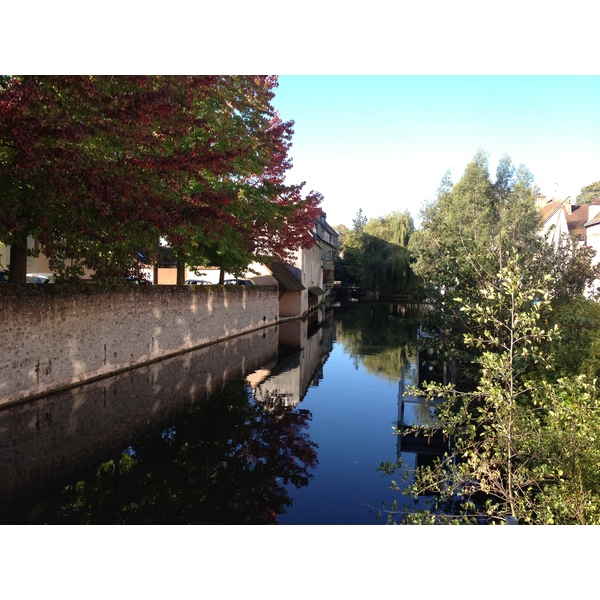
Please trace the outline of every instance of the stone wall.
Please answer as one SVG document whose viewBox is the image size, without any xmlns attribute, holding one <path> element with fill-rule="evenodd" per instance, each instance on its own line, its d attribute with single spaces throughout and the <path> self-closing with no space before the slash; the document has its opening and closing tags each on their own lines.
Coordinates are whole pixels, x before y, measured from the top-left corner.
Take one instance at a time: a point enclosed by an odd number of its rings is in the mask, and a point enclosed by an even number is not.
<svg viewBox="0 0 600 600">
<path fill-rule="evenodd" d="M 30 286 L 2 285 L 0 291 L 0 313 L 2 317 L 2 334 L 0 338 L 0 406 L 66 387 L 172 355 L 277 323 L 279 313 L 277 288 L 270 286 L 248 288 L 241 286 L 121 286 L 111 289 L 99 289 L 90 283 L 75 293 L 59 285 Z"/>
</svg>

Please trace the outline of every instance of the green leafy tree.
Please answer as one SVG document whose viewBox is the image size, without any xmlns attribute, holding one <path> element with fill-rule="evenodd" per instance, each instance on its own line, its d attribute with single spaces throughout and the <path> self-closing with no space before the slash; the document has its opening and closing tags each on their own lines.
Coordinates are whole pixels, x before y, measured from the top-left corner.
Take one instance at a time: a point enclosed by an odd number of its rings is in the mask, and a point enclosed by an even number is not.
<svg viewBox="0 0 600 600">
<path fill-rule="evenodd" d="M 344 284 L 353 286 L 361 283 L 364 279 L 363 269 L 364 241 L 363 230 L 367 220 L 360 208 L 356 216 L 353 220 L 353 226 L 351 230 L 347 230 L 340 244 L 339 258 L 336 267 L 337 276 L 341 279 Z"/>
<path fill-rule="evenodd" d="M 411 257 L 407 247 L 414 228 L 413 218 L 407 212 L 392 212 L 383 217 L 372 219 L 368 221 L 363 230 L 363 275 L 371 285 L 383 292 L 391 292 L 410 291 L 412 287 L 412 280 Z"/>
<path fill-rule="evenodd" d="M 338 234 L 338 243 L 340 248 L 343 248 L 348 235 L 350 230 L 346 225 L 340 224 L 336 226 L 335 225 L 334 229 Z"/>
<path fill-rule="evenodd" d="M 561 331 L 561 337 L 553 342 L 548 350 L 552 355 L 553 374 L 557 378 L 568 377 L 574 374 L 584 375 L 591 379 L 596 378 L 600 380 L 600 333 L 597 326 L 600 321 L 600 304 L 594 300 L 582 297 L 556 305 L 551 317 L 552 322 L 559 324 Z"/>
<path fill-rule="evenodd" d="M 385 216 L 368 220 L 360 209 L 353 221 L 353 229 L 346 232 L 341 243 L 341 257 L 337 272 L 341 279 L 347 283 L 374 288 L 383 293 L 394 293 L 412 291 L 412 279 L 411 259 L 407 246 L 414 229 L 414 223 L 409 213 L 392 212 Z"/>
<path fill-rule="evenodd" d="M 576 247 L 568 237 L 555 249 L 541 237 L 540 219 L 535 203 L 536 190 L 532 176 L 524 166 L 514 167 L 507 156 L 499 163 L 494 183 L 490 178 L 486 153 L 479 151 L 467 166 L 461 180 L 453 186 L 448 172 L 442 181 L 435 201 L 425 206 L 422 212 L 422 225 L 410 238 L 409 249 L 415 260 L 413 270 L 426 286 L 425 294 L 432 309 L 425 326 L 444 335 L 431 341 L 446 360 L 455 360 L 461 367 L 458 371 L 461 386 L 474 385 L 479 374 L 474 362 L 480 352 L 477 348 L 465 346 L 464 334 L 480 330 L 480 325 L 461 310 L 461 304 L 456 302 L 455 296 L 460 296 L 468 305 L 478 302 L 481 290 L 494 282 L 498 272 L 515 252 L 520 256 L 521 264 L 529 270 L 537 270 L 539 276 L 549 273 L 553 279 L 553 304 L 568 302 L 579 297 L 597 276 L 591 261 L 592 250 L 585 247 Z"/>
<path fill-rule="evenodd" d="M 592 203 L 595 200 L 600 199 L 600 181 L 596 181 L 582 188 L 576 199 L 576 203 L 580 205 Z"/>
<path fill-rule="evenodd" d="M 495 280 L 483 289 L 477 302 L 466 302 L 456 297 L 462 311 L 481 327 L 477 332 L 464 334 L 466 345 L 478 348 L 480 377 L 475 390 L 463 391 L 452 385 L 425 384 L 421 392 L 428 401 L 444 398 L 437 412 L 437 428 L 452 439 L 452 448 L 431 466 L 418 468 L 404 493 L 416 497 L 426 493 L 434 495 L 433 505 L 425 510 L 390 516 L 390 522 L 399 517 L 402 522 L 437 523 L 505 522 L 506 516 L 515 516 L 520 523 L 596 523 L 600 521 L 600 479 L 597 474 L 599 450 L 593 442 L 597 434 L 600 415 L 595 383 L 583 376 L 558 378 L 557 382 L 540 376 L 537 365 L 550 366 L 551 355 L 546 352 L 544 343 L 559 337 L 559 327 L 546 325 L 552 306 L 551 277 L 527 270 L 515 254 L 499 271 Z M 393 474 L 397 465 L 385 464 L 382 469 Z M 417 434 L 430 435 L 433 429 L 423 428 Z"/>
<path fill-rule="evenodd" d="M 363 212 L 361 207 L 359 209 L 356 216 L 353 220 L 353 227 L 352 229 L 355 234 L 360 234 L 363 232 L 364 228 L 368 221 L 366 216 Z"/>
</svg>

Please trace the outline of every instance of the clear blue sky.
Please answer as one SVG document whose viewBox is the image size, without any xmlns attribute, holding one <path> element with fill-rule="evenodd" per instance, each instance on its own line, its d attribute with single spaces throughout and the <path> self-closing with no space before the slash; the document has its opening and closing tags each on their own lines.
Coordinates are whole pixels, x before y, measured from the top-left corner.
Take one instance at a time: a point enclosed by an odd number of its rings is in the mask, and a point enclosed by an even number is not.
<svg viewBox="0 0 600 600">
<path fill-rule="evenodd" d="M 600 76 L 375 76 L 281 75 L 273 104 L 284 120 L 295 120 L 293 143 L 291 151 L 294 167 L 288 175 L 292 182 L 306 181 L 305 191 L 315 189 L 324 195 L 323 207 L 330 225 L 350 225 L 359 208 L 370 218 L 406 208 L 417 221 L 423 200 L 433 199 L 443 175 L 449 169 L 454 183 L 460 179 L 467 164 L 480 148 L 489 154 L 490 175 L 494 178 L 498 161 L 506 153 L 515 165 L 524 164 L 532 173 L 542 193 L 550 197 L 576 196 L 582 187 L 600 179 Z"/>
</svg>

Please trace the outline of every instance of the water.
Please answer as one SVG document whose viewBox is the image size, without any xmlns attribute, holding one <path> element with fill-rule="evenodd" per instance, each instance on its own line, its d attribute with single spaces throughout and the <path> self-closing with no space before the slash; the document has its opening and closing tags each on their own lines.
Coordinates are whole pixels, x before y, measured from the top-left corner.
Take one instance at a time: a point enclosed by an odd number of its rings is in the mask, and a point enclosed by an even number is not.
<svg viewBox="0 0 600 600">
<path fill-rule="evenodd" d="M 356 303 L 339 309 L 319 322 L 297 322 L 245 336 L 64 393 L 0 411 L 0 512 L 3 523 L 98 524 L 378 524 L 386 521 L 376 519 L 384 501 L 388 505 L 399 493 L 390 491 L 390 479 L 376 470 L 382 461 L 396 462 L 400 448 L 392 429 L 399 417 L 399 385 L 402 374 L 415 374 L 416 309 L 397 305 Z"/>
</svg>

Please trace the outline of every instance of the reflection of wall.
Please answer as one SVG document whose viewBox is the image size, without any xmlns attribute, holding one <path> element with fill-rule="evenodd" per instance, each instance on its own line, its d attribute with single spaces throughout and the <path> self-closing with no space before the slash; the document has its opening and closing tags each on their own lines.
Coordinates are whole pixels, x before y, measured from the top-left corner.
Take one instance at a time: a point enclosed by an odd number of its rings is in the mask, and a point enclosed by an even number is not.
<svg viewBox="0 0 600 600">
<path fill-rule="evenodd" d="M 0 296 L 3 324 L 0 342 L 0 405 L 70 385 L 192 348 L 275 323 L 278 319 L 278 296 L 276 287 L 212 286 L 136 286 L 96 293 L 69 293 L 54 287 L 41 286 L 34 291 L 29 285 L 26 294 L 12 286 L 3 286 Z"/>
<path fill-rule="evenodd" d="M 130 441 L 218 391 L 228 382 L 240 380 L 249 372 L 276 360 L 278 339 L 277 328 L 273 327 L 129 371 L 120 375 L 24 404 L 6 407 L 0 413 L 0 516 L 7 505 L 13 505 L 29 492 L 49 490 L 89 464 L 112 457 Z"/>
<path fill-rule="evenodd" d="M 308 321 L 297 321 L 281 325 L 279 329 L 279 350 L 280 356 L 277 364 L 260 383 L 253 385 L 253 393 L 256 400 L 263 403 L 268 407 L 281 406 L 296 406 L 304 397 L 309 387 L 315 380 L 315 375 L 319 373 L 332 347 L 331 326 L 327 323 L 308 336 Z"/>
</svg>

